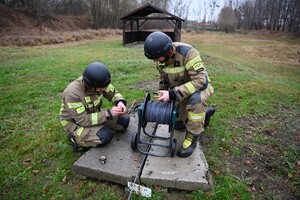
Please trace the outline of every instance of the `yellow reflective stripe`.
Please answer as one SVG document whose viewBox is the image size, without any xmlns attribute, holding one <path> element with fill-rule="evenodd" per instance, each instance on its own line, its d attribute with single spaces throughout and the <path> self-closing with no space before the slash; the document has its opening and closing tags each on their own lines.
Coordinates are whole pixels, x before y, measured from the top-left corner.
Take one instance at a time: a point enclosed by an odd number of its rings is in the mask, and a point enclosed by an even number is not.
<svg viewBox="0 0 300 200">
<path fill-rule="evenodd" d="M 105 91 L 108 92 L 113 92 L 115 88 L 114 87 L 112 84 L 109 84 L 106 89 Z"/>
<path fill-rule="evenodd" d="M 207 76 L 208 82 L 211 83 L 211 78 L 210 80 L 209 76 Z"/>
<path fill-rule="evenodd" d="M 186 148 L 187 148 L 191 145 L 193 138 L 194 137 L 190 134 L 187 134 L 187 136 L 183 143 L 183 147 Z"/>
<path fill-rule="evenodd" d="M 73 143 L 77 143 L 76 142 L 72 137 L 71 140 Z"/>
<path fill-rule="evenodd" d="M 197 114 L 192 112 L 188 112 L 188 119 L 193 122 L 197 122 L 204 121 L 205 119 L 205 112 L 201 113 L 197 113 Z"/>
<path fill-rule="evenodd" d="M 66 120 L 62 120 L 60 121 L 63 127 L 64 126 L 65 126 L 69 124 L 70 122 Z"/>
<path fill-rule="evenodd" d="M 97 113 L 92 113 L 91 115 L 92 125 L 97 125 L 98 123 L 98 113 L 96 112 Z"/>
<path fill-rule="evenodd" d="M 161 67 L 165 67 L 165 63 L 163 63 L 157 62 L 157 66 Z"/>
<path fill-rule="evenodd" d="M 180 73 L 185 71 L 185 68 L 183 67 L 177 67 L 173 68 L 164 68 L 162 69 L 165 73 L 170 74 L 175 74 Z"/>
<path fill-rule="evenodd" d="M 199 57 L 201 56 L 196 56 L 196 57 L 192 59 L 187 63 L 186 64 L 185 66 L 186 70 L 189 70 L 192 66 L 198 62 L 202 62 L 201 58 Z"/>
<path fill-rule="evenodd" d="M 100 100 L 98 99 L 95 101 L 94 102 L 95 108 L 100 102 Z"/>
<path fill-rule="evenodd" d="M 188 148 L 191 144 L 192 142 L 189 140 L 185 139 L 183 143 L 183 148 Z"/>
<path fill-rule="evenodd" d="M 195 65 L 193 65 L 194 70 L 196 71 L 204 67 L 202 62 L 198 62 L 200 63 L 196 63 Z"/>
<path fill-rule="evenodd" d="M 78 108 L 84 105 L 83 104 L 82 102 L 76 102 L 74 103 L 67 103 L 67 104 L 70 109 L 74 108 Z"/>
<path fill-rule="evenodd" d="M 94 100 L 94 104 L 96 108 L 100 103 L 103 98 L 103 94 L 101 94 L 95 102 Z"/>
<path fill-rule="evenodd" d="M 84 129 L 83 127 L 80 127 L 76 132 L 76 133 L 79 137 L 82 133 Z"/>
<path fill-rule="evenodd" d="M 119 93 L 116 93 L 113 97 L 113 101 L 116 101 L 114 100 L 118 99 L 122 98 L 122 95 Z"/>
<path fill-rule="evenodd" d="M 88 97 L 85 97 L 85 101 L 88 103 L 92 101 L 91 100 L 90 97 L 86 96 Z"/>
<path fill-rule="evenodd" d="M 77 109 L 76 110 L 77 113 L 79 114 L 85 111 L 85 107 L 83 106 L 81 107 L 80 107 Z"/>
<path fill-rule="evenodd" d="M 192 93 L 196 92 L 196 88 L 194 86 L 191 82 L 187 82 L 189 83 L 184 84 L 185 86 L 188 90 L 190 94 L 194 94 Z"/>
</svg>

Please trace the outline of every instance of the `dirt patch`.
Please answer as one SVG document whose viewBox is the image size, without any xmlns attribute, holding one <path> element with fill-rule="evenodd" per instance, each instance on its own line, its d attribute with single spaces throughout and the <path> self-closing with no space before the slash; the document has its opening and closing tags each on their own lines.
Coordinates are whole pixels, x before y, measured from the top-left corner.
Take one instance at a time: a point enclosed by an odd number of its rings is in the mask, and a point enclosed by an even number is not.
<svg viewBox="0 0 300 200">
<path fill-rule="evenodd" d="M 221 162 L 224 163 L 224 167 L 232 174 L 239 179 L 247 182 L 249 187 L 248 190 L 254 194 L 259 199 L 284 199 L 295 200 L 300 198 L 299 182 L 300 180 L 299 160 L 300 150 L 300 115 L 284 107 L 278 107 L 282 111 L 280 115 L 270 114 L 262 117 L 242 118 L 236 119 L 232 125 L 232 130 L 235 134 L 232 140 L 230 147 L 222 149 L 224 156 L 220 157 Z M 212 138 L 206 137 L 203 146 L 209 148 L 207 145 Z M 232 153 L 240 150 L 240 153 Z"/>
<path fill-rule="evenodd" d="M 128 86 L 128 89 L 137 90 L 141 90 L 141 89 L 145 91 L 146 92 L 154 92 L 158 90 L 159 88 L 159 79 L 155 79 L 157 80 L 148 81 L 137 84 L 139 85 Z"/>
</svg>

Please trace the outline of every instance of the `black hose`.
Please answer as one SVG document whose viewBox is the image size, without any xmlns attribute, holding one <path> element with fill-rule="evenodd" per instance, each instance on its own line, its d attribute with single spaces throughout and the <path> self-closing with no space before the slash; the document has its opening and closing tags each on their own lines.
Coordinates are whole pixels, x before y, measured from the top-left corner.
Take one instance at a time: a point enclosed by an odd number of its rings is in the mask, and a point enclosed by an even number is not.
<svg viewBox="0 0 300 200">
<path fill-rule="evenodd" d="M 172 115 L 172 102 L 155 102 L 151 100 L 150 99 L 147 103 L 145 110 L 145 118 L 146 122 L 155 122 L 158 124 L 170 124 Z"/>
</svg>

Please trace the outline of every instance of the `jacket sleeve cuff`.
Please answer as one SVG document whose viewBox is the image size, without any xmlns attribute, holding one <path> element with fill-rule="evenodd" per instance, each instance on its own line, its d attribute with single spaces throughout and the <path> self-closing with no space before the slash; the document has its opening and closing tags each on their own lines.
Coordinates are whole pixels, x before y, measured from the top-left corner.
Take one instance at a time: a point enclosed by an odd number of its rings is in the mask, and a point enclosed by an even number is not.
<svg viewBox="0 0 300 200">
<path fill-rule="evenodd" d="M 173 89 L 169 91 L 169 98 L 172 100 L 176 100 L 177 98 L 176 93 L 177 92 Z"/>
<path fill-rule="evenodd" d="M 126 107 L 127 103 L 128 102 L 124 99 L 121 99 L 121 100 L 116 101 L 116 105 L 118 105 L 119 102 L 123 102 L 123 103 Z"/>
<path fill-rule="evenodd" d="M 108 115 L 106 116 L 107 120 L 112 120 L 113 118 L 111 111 L 108 109 L 107 110 Z"/>
</svg>

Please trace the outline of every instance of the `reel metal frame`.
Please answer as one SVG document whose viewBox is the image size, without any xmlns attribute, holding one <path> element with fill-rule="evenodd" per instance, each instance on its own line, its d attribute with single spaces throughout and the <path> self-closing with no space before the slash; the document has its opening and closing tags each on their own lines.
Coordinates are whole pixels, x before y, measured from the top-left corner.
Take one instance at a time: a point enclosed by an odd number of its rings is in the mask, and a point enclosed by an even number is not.
<svg viewBox="0 0 300 200">
<path fill-rule="evenodd" d="M 137 150 L 143 154 L 160 157 L 164 157 L 170 154 L 171 157 L 174 157 L 177 143 L 177 139 L 173 139 L 175 123 L 176 119 L 177 110 L 174 106 L 174 102 L 171 102 L 171 112 L 166 114 L 168 114 L 168 118 L 169 120 L 167 124 L 168 126 L 169 136 L 165 137 L 156 135 L 156 133 L 159 123 L 155 122 L 154 121 L 155 125 L 153 130 L 151 133 L 147 133 L 146 129 L 147 125 L 148 122 L 146 121 L 147 105 L 151 98 L 149 93 L 147 93 L 143 103 L 139 106 L 137 110 L 138 112 L 138 130 L 137 132 L 132 134 L 131 141 L 131 146 L 132 150 L 136 151 Z M 146 148 L 146 150 L 142 148 L 143 144 L 145 147 L 145 145 L 149 147 L 153 146 L 167 148 L 168 150 L 166 153 L 158 154 L 148 152 L 150 148 Z M 167 141 L 168 144 L 161 144 L 153 142 L 153 139 Z M 143 136 L 144 140 L 141 136 Z"/>
</svg>

